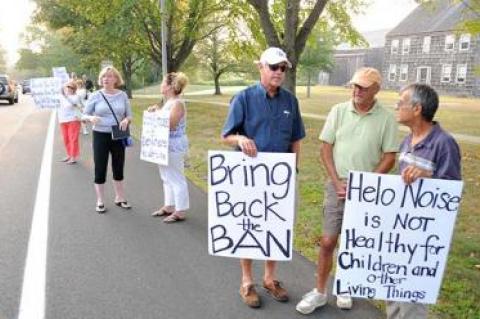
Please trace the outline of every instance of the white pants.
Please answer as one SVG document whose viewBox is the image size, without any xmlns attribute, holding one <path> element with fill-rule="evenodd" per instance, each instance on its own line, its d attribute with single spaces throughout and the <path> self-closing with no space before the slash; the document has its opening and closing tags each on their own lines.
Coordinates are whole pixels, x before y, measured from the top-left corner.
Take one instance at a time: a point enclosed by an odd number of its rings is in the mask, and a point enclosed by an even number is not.
<svg viewBox="0 0 480 319">
<path fill-rule="evenodd" d="M 174 206 L 176 211 L 184 211 L 189 209 L 189 200 L 188 185 L 184 173 L 184 153 L 169 153 L 169 165 L 167 166 L 159 165 L 159 170 L 162 181 L 163 179 L 164 199 L 164 206 Z"/>
<path fill-rule="evenodd" d="M 395 302 L 387 301 L 386 305 L 387 319 L 426 319 L 428 314 L 428 306 L 425 304 L 415 303 Z"/>
</svg>

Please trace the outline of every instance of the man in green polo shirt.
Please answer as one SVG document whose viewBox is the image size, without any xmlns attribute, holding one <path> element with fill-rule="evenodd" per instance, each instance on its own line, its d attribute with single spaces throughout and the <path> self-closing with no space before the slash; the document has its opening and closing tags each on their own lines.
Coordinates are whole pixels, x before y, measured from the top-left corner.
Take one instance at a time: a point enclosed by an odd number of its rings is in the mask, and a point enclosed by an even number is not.
<svg viewBox="0 0 480 319">
<path fill-rule="evenodd" d="M 360 68 L 354 75 L 351 81 L 352 87 L 352 100 L 335 105 L 330 111 L 319 138 L 322 142 L 321 151 L 321 157 L 329 178 L 325 186 L 324 197 L 324 222 L 317 267 L 317 277 L 316 288 L 306 294 L 296 306 L 297 311 L 307 315 L 328 302 L 326 285 L 332 266 L 334 252 L 342 226 L 348 171 L 352 170 L 381 173 L 387 173 L 393 168 L 395 161 L 395 156 L 398 151 L 397 132 L 398 127 L 393 114 L 381 106 L 375 97 L 381 86 L 381 75 L 375 68 Z M 337 307 L 344 309 L 350 309 L 353 301 L 349 295 L 337 296 Z"/>
</svg>

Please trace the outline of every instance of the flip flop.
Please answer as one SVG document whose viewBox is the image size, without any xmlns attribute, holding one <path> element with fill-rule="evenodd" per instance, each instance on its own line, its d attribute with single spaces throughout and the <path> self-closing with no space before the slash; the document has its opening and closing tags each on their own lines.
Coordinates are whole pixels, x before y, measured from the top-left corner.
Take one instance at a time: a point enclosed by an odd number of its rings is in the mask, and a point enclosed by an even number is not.
<svg viewBox="0 0 480 319">
<path fill-rule="evenodd" d="M 155 211 L 150 215 L 154 217 L 169 216 L 173 214 L 173 212 L 169 212 L 163 209 L 162 209 Z"/>
<path fill-rule="evenodd" d="M 130 209 L 133 207 L 126 201 L 122 201 L 118 202 L 114 202 L 116 206 L 118 206 L 124 209 Z"/>
<path fill-rule="evenodd" d="M 180 216 L 174 213 L 164 219 L 163 220 L 164 223 L 172 223 L 184 221 L 186 218 L 184 216 Z"/>
</svg>

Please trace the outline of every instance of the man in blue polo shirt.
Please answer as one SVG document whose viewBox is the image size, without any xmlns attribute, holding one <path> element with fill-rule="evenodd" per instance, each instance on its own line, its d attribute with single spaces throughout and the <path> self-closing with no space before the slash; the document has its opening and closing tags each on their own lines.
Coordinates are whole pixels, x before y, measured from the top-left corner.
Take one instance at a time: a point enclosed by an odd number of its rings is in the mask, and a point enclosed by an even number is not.
<svg viewBox="0 0 480 319">
<path fill-rule="evenodd" d="M 291 152 L 296 154 L 298 166 L 301 139 L 305 137 L 305 132 L 299 109 L 298 102 L 294 95 L 281 87 L 285 79 L 285 71 L 292 66 L 283 50 L 272 47 L 263 52 L 260 59 L 257 63 L 260 74 L 260 83 L 249 87 L 237 94 L 231 101 L 228 115 L 222 133 L 222 139 L 224 143 L 235 147 L 251 157 L 255 157 L 258 152 Z M 240 293 L 243 301 L 249 306 L 255 308 L 260 306 L 260 299 L 254 287 L 252 268 L 252 259 L 240 259 L 242 274 Z M 288 300 L 287 291 L 280 284 L 275 275 L 276 261 L 266 261 L 263 282 L 263 286 L 266 290 L 275 300 L 284 302 Z"/>
<path fill-rule="evenodd" d="M 451 135 L 444 131 L 437 122 L 433 121 L 434 116 L 438 108 L 439 102 L 438 96 L 434 89 L 424 84 L 411 84 L 400 91 L 400 98 L 396 105 L 396 118 L 398 122 L 410 128 L 411 132 L 402 142 L 400 148 L 399 166 L 401 175 L 405 183 L 409 184 L 420 178 L 431 178 L 453 180 L 461 180 L 461 158 L 459 146 Z M 428 309 L 425 304 L 392 302 L 387 302 L 387 319 L 427 319 Z"/>
</svg>

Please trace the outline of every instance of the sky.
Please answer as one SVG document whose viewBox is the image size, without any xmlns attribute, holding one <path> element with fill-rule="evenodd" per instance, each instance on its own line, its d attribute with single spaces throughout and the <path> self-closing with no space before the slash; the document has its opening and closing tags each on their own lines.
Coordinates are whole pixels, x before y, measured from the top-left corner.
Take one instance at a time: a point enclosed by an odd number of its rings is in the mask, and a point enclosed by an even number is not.
<svg viewBox="0 0 480 319">
<path fill-rule="evenodd" d="M 0 44 L 7 52 L 7 63 L 12 66 L 19 58 L 17 51 L 20 47 L 25 45 L 21 43 L 20 36 L 30 22 L 30 17 L 36 7 L 31 0 L 0 0 L 0 31 Z M 368 0 L 370 5 L 362 15 L 353 17 L 353 25 L 360 31 L 369 31 L 392 28 L 395 26 L 418 5 L 412 0 Z"/>
</svg>

